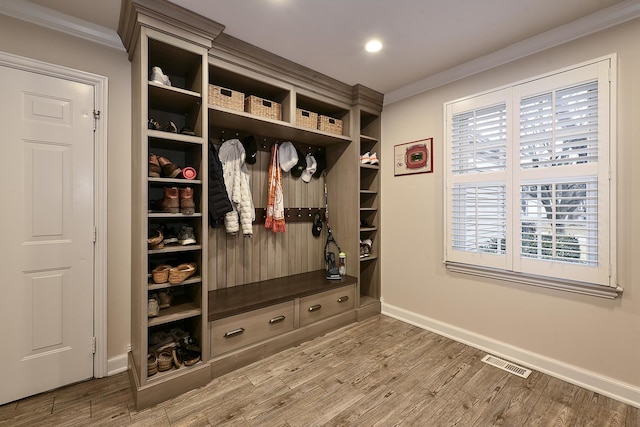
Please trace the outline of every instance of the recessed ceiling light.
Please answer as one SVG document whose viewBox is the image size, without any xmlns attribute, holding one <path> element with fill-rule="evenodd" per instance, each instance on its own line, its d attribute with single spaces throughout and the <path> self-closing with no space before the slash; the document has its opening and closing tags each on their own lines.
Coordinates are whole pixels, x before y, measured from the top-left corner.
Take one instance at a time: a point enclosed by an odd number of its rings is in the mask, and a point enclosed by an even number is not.
<svg viewBox="0 0 640 427">
<path fill-rule="evenodd" d="M 376 52 L 380 51 L 382 47 L 382 43 L 378 40 L 375 39 L 368 41 L 365 46 L 365 50 L 368 52 Z"/>
</svg>

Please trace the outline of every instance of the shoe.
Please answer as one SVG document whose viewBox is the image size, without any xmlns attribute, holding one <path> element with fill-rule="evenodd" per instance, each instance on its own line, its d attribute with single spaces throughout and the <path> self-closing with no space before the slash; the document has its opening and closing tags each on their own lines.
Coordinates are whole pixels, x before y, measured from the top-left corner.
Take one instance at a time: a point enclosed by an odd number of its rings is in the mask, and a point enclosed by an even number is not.
<svg viewBox="0 0 640 427">
<path fill-rule="evenodd" d="M 363 164 L 369 164 L 371 160 L 370 158 L 370 154 L 371 153 L 367 152 L 360 156 L 360 163 Z"/>
<path fill-rule="evenodd" d="M 163 290 L 158 293 L 158 303 L 159 309 L 166 309 L 166 308 L 170 307 L 172 299 L 171 291 L 169 290 Z"/>
<path fill-rule="evenodd" d="M 169 273 L 171 266 L 167 264 L 162 264 L 155 267 L 152 271 L 152 279 L 154 283 L 159 284 L 166 283 L 169 278 Z"/>
<path fill-rule="evenodd" d="M 194 136 L 196 135 L 194 131 L 191 128 L 187 127 L 183 127 L 180 131 L 181 134 L 190 135 L 190 136 Z"/>
<path fill-rule="evenodd" d="M 178 341 L 176 347 L 175 351 L 178 362 L 181 366 L 183 364 L 186 366 L 192 366 L 200 360 L 200 354 L 201 350 L 199 346 L 198 341 L 192 337 L 188 337 Z"/>
<path fill-rule="evenodd" d="M 369 164 L 374 165 L 378 165 L 379 163 L 379 161 L 375 152 L 374 153 L 370 155 L 369 160 Z"/>
<path fill-rule="evenodd" d="M 172 353 L 172 349 L 168 348 L 163 350 L 159 353 L 157 357 L 158 361 L 158 370 L 162 372 L 162 371 L 166 371 L 172 368 L 174 363 Z"/>
<path fill-rule="evenodd" d="M 170 121 L 166 123 L 160 130 L 167 132 L 173 133 L 177 133 L 177 128 L 175 124 L 171 121 Z"/>
<path fill-rule="evenodd" d="M 185 188 L 180 188 L 179 193 L 180 212 L 185 215 L 193 215 L 195 212 L 195 203 L 193 197 L 193 190 L 190 186 Z"/>
<path fill-rule="evenodd" d="M 148 369 L 147 376 L 151 376 L 157 373 L 158 371 L 157 357 L 156 357 L 155 353 L 150 353 L 149 352 L 147 361 L 148 363 L 147 367 Z"/>
<path fill-rule="evenodd" d="M 183 246 L 191 244 L 195 244 L 196 242 L 195 236 L 193 231 L 193 227 L 189 226 L 182 226 L 180 233 L 178 235 L 178 240 L 179 244 Z"/>
<path fill-rule="evenodd" d="M 179 191 L 177 187 L 164 187 L 164 196 L 160 204 L 163 212 L 172 213 L 180 213 L 180 208 Z"/>
<path fill-rule="evenodd" d="M 155 119 L 151 118 L 150 118 L 148 122 L 148 129 L 153 130 L 158 130 L 160 129 L 160 125 L 159 124 Z"/>
<path fill-rule="evenodd" d="M 363 228 L 367 228 L 371 227 L 367 221 L 365 220 L 360 220 L 360 227 Z"/>
<path fill-rule="evenodd" d="M 163 249 L 164 247 L 164 236 L 161 230 L 160 229 L 156 229 L 151 231 L 148 240 L 148 245 L 150 250 Z"/>
<path fill-rule="evenodd" d="M 156 66 L 155 65 L 152 69 L 150 80 L 151 81 L 162 85 L 171 86 L 171 82 L 167 75 L 165 75 L 162 71 L 160 67 Z"/>
<path fill-rule="evenodd" d="M 159 306 L 158 301 L 155 295 L 155 293 L 153 296 L 148 299 L 148 317 L 155 317 L 159 315 Z"/>
<path fill-rule="evenodd" d="M 174 285 L 181 283 L 190 277 L 195 274 L 196 268 L 196 263 L 184 263 L 170 269 L 169 274 L 169 283 Z"/>
<path fill-rule="evenodd" d="M 165 157 L 161 156 L 156 157 L 161 168 L 162 176 L 169 178 L 175 178 L 181 174 L 182 170 L 175 164 Z"/>
<path fill-rule="evenodd" d="M 372 240 L 370 239 L 365 239 L 364 241 L 363 239 L 364 251 L 364 257 L 366 257 L 370 256 L 372 245 Z"/>
<path fill-rule="evenodd" d="M 148 176 L 151 177 L 160 177 L 161 169 L 158 159 L 158 158 L 155 154 L 151 153 L 149 156 L 149 165 Z"/>
<path fill-rule="evenodd" d="M 365 256 L 365 246 L 361 239 L 360 241 L 359 252 L 359 258 L 364 258 Z"/>
<path fill-rule="evenodd" d="M 163 240 L 163 244 L 166 245 L 177 244 L 178 242 L 177 234 L 175 230 L 175 228 L 164 225 L 160 226 L 160 230 L 163 234 L 164 238 Z"/>
</svg>

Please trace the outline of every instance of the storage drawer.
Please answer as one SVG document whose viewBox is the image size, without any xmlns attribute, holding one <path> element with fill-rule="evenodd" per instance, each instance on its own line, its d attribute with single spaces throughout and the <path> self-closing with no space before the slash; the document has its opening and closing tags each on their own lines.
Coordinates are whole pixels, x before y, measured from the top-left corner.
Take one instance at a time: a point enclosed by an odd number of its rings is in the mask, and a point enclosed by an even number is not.
<svg viewBox="0 0 640 427">
<path fill-rule="evenodd" d="M 354 308 L 355 300 L 355 290 L 354 286 L 348 286 L 341 288 L 306 297 L 300 299 L 300 325 L 301 327 L 312 323 L 350 310 Z"/>
<path fill-rule="evenodd" d="M 213 357 L 284 333 L 293 330 L 294 322 L 294 300 L 284 303 L 210 322 L 211 344 L 211 356 Z"/>
</svg>

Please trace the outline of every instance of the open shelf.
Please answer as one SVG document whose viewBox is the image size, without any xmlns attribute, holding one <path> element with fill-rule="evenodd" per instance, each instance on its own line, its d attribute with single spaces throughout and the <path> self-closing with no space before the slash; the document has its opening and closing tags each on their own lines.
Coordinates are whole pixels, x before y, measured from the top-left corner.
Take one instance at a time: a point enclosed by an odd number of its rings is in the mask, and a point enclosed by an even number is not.
<svg viewBox="0 0 640 427">
<path fill-rule="evenodd" d="M 212 127 L 219 127 L 222 123 L 226 129 L 241 129 L 244 131 L 255 135 L 266 136 L 277 139 L 294 141 L 301 144 L 319 146 L 329 146 L 337 144 L 348 144 L 351 140 L 349 137 L 292 125 L 288 123 L 253 115 L 248 113 L 230 110 L 225 108 L 214 106 L 209 106 L 209 121 Z"/>
</svg>

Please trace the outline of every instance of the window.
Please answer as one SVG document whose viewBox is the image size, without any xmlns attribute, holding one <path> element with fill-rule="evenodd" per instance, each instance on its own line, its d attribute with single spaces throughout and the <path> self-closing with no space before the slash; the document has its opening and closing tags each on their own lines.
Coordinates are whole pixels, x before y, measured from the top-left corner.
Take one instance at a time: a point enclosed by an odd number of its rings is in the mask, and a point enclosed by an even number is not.
<svg viewBox="0 0 640 427">
<path fill-rule="evenodd" d="M 611 275 L 614 229 L 612 210 L 613 183 L 610 179 L 613 145 L 613 133 L 610 124 L 614 123 L 610 77 L 615 55 L 572 68 L 445 104 L 446 180 L 445 226 L 446 230 L 446 265 L 452 270 L 614 298 L 620 291 Z"/>
</svg>

